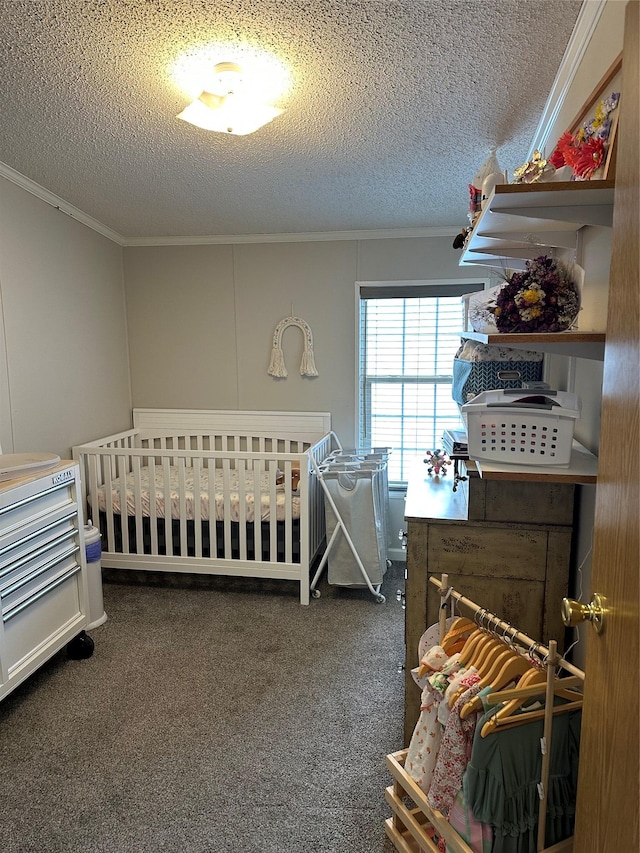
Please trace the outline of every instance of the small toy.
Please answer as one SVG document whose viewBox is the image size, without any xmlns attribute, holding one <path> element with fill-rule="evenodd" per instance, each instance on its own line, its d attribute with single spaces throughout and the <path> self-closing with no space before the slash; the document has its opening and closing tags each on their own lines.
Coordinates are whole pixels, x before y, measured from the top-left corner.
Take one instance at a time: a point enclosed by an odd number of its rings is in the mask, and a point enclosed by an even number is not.
<svg viewBox="0 0 640 853">
<path fill-rule="evenodd" d="M 428 465 L 428 472 L 429 476 L 433 475 L 438 476 L 447 474 L 447 466 L 452 464 L 450 459 L 447 453 L 440 449 L 426 451 L 426 457 L 423 461 Z"/>
<path fill-rule="evenodd" d="M 459 249 L 464 247 L 467 238 L 469 234 L 472 230 L 471 226 L 463 228 L 460 233 L 456 235 L 452 244 L 454 249 Z"/>
</svg>

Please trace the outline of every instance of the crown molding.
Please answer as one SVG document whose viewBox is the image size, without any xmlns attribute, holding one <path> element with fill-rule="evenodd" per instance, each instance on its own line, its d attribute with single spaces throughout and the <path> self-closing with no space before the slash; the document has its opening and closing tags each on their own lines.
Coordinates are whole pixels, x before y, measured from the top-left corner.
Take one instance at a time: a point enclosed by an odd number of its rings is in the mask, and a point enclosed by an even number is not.
<svg viewBox="0 0 640 853">
<path fill-rule="evenodd" d="M 6 164 L 0 161 L 0 175 L 45 202 L 123 247 L 146 246 L 177 246 L 223 244 L 234 244 L 331 241 L 454 236 L 460 231 L 459 227 L 445 226 L 399 229 L 388 229 L 349 231 L 240 235 L 182 236 L 168 237 L 127 238 L 119 234 Z"/>
<path fill-rule="evenodd" d="M 529 161 L 535 152 L 544 150 L 556 118 L 563 106 L 572 83 L 606 5 L 609 0 L 585 0 L 582 5 L 571 36 L 533 139 L 527 158 Z"/>
<path fill-rule="evenodd" d="M 61 198 L 4 163 L 0 162 L 0 175 L 43 201 L 121 246 L 124 245 L 124 237 L 101 223 L 97 220 L 65 201 Z"/>
<path fill-rule="evenodd" d="M 258 243 L 340 241 L 379 239 L 397 239 L 427 237 L 445 237 L 454 236 L 461 230 L 457 226 L 435 226 L 419 228 L 323 232 L 234 235 L 220 235 L 184 237 L 133 238 L 124 240 L 123 245 L 127 247 L 158 246 L 174 246 L 224 244 L 229 245 Z"/>
</svg>

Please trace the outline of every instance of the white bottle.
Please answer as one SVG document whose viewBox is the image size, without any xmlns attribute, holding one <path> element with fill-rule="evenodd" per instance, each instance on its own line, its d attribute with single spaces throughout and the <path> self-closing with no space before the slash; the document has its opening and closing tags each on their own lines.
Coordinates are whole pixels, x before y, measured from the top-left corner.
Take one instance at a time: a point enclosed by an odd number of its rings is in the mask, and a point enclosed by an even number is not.
<svg viewBox="0 0 640 853">
<path fill-rule="evenodd" d="M 505 175 L 502 170 L 497 159 L 496 152 L 496 148 L 492 148 L 489 156 L 485 161 L 476 178 L 482 181 L 479 185 L 482 198 L 481 205 L 484 210 L 487 202 L 496 185 L 505 183 Z"/>
</svg>

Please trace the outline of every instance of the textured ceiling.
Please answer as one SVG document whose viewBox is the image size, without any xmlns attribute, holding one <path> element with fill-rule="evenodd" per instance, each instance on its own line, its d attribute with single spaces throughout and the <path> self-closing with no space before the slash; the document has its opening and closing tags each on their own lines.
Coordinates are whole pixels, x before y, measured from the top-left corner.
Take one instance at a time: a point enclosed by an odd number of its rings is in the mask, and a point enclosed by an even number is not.
<svg viewBox="0 0 640 853">
<path fill-rule="evenodd" d="M 582 4 L 575 0 L 192 0 L 0 0 L 0 160 L 127 239 L 191 236 L 247 235 L 459 226 L 467 224 L 468 185 L 493 145 L 503 168 L 511 171 L 524 162 Z M 289 64 L 293 81 L 290 93 L 275 103 L 287 112 L 251 136 L 239 137 L 206 132 L 175 119 L 190 99 L 171 77 L 170 68 L 182 52 L 202 50 L 208 43 L 250 44 L 272 53 Z"/>
</svg>

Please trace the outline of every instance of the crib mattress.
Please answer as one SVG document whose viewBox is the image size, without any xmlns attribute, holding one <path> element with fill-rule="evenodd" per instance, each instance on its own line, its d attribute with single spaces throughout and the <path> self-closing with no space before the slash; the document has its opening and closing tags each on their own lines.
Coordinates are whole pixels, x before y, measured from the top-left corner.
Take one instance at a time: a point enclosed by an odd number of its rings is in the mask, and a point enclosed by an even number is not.
<svg viewBox="0 0 640 853">
<path fill-rule="evenodd" d="M 171 519 L 182 519 L 181 500 L 184 499 L 187 520 L 211 520 L 211 503 L 214 502 L 214 520 L 222 521 L 225 517 L 225 476 L 222 470 L 216 470 L 210 489 L 210 470 L 205 468 L 200 471 L 200 512 L 196 505 L 195 470 L 187 467 L 184 476 L 184 494 L 181 499 L 181 487 L 178 466 L 169 466 L 169 484 L 171 507 Z M 140 491 L 138 499 L 143 517 L 151 517 L 151 494 L 155 494 L 156 518 L 165 518 L 165 484 L 164 469 L 158 466 L 146 467 L 140 468 Z M 283 485 L 278 485 L 275 494 L 276 520 L 281 521 L 288 517 L 296 519 L 300 516 L 300 497 L 290 492 L 291 516 L 287 515 L 287 496 Z M 233 470 L 228 472 L 228 504 L 230 520 L 236 522 L 240 521 L 240 472 Z M 255 521 L 255 479 L 254 472 L 243 472 L 244 482 L 245 521 L 250 523 Z M 273 505 L 270 489 L 270 479 L 267 471 L 259 475 L 260 487 L 260 520 L 270 521 Z M 126 512 L 129 516 L 137 515 L 135 476 L 130 473 L 125 476 Z M 116 477 L 111 484 L 111 512 L 121 516 L 121 479 Z M 102 485 L 98 491 L 98 504 L 100 511 L 105 512 L 108 504 L 108 488 Z M 154 482 L 151 489 L 151 476 Z"/>
</svg>

